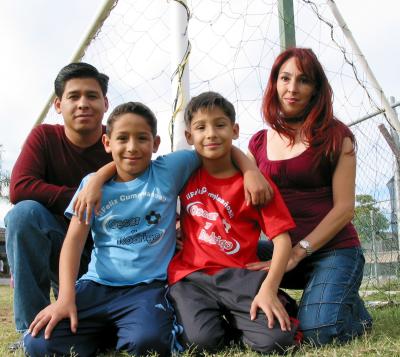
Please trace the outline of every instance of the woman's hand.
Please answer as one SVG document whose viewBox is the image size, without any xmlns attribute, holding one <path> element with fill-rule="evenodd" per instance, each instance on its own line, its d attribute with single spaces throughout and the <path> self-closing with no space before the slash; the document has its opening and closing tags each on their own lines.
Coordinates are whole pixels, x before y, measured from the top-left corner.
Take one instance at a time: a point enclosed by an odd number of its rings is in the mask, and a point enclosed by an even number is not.
<svg viewBox="0 0 400 357">
<path fill-rule="evenodd" d="M 267 318 L 268 327 L 273 328 L 275 323 L 274 318 L 275 316 L 279 322 L 282 331 L 291 331 L 291 325 L 290 320 L 286 310 L 279 299 L 276 292 L 271 291 L 271 289 L 266 289 L 262 287 L 258 293 L 255 297 L 251 305 L 250 312 L 250 316 L 251 320 L 255 320 L 257 315 L 257 311 L 259 308 L 263 310 Z"/>
<path fill-rule="evenodd" d="M 291 253 L 286 267 L 284 272 L 288 272 L 292 270 L 299 264 L 301 260 L 305 258 L 306 256 L 305 250 L 296 245 L 296 246 L 292 248 Z M 270 260 L 268 261 L 261 261 L 257 262 L 249 263 L 246 265 L 246 269 L 256 271 L 263 270 L 268 271 L 270 268 L 271 262 Z"/>
<path fill-rule="evenodd" d="M 45 326 L 44 339 L 49 339 L 54 328 L 61 319 L 70 318 L 70 326 L 72 333 L 76 333 L 78 323 L 76 306 L 74 302 L 63 302 L 59 300 L 51 304 L 39 312 L 32 323 L 30 325 L 28 330 L 34 338 Z"/>
<path fill-rule="evenodd" d="M 305 250 L 298 245 L 297 245 L 292 248 L 291 253 L 285 272 L 288 272 L 292 270 L 307 256 Z"/>
</svg>

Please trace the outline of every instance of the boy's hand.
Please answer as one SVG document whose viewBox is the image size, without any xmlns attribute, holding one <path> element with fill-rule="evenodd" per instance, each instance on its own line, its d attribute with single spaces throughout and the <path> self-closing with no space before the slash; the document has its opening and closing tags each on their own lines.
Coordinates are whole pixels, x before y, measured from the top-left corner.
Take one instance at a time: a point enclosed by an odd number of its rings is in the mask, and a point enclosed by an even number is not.
<svg viewBox="0 0 400 357">
<path fill-rule="evenodd" d="M 70 326 L 72 333 L 76 333 L 77 328 L 78 324 L 76 307 L 75 303 L 63 303 L 58 300 L 51 304 L 39 312 L 32 323 L 30 325 L 28 330 L 34 338 L 46 325 L 44 335 L 45 339 L 49 339 L 54 328 L 61 319 L 70 318 Z"/>
<path fill-rule="evenodd" d="M 251 305 L 250 312 L 250 316 L 251 320 L 255 320 L 257 315 L 258 308 L 261 308 L 264 312 L 267 318 L 268 325 L 269 329 L 274 327 L 274 316 L 278 319 L 282 331 L 290 331 L 291 327 L 290 320 L 286 310 L 279 299 L 276 293 L 271 291 L 265 291 L 261 288 L 257 295 L 255 297 Z"/>
<path fill-rule="evenodd" d="M 250 170 L 245 172 L 243 177 L 244 181 L 245 198 L 247 205 L 251 204 L 256 205 L 263 205 L 271 200 L 273 196 L 273 189 L 265 178 L 259 170 Z"/>
<path fill-rule="evenodd" d="M 73 203 L 73 209 L 80 223 L 82 223 L 85 216 L 85 223 L 90 224 L 92 218 L 93 210 L 96 215 L 100 211 L 102 193 L 101 189 L 104 181 L 99 182 L 99 181 L 94 174 L 88 180 L 86 184 L 79 193 Z"/>
</svg>

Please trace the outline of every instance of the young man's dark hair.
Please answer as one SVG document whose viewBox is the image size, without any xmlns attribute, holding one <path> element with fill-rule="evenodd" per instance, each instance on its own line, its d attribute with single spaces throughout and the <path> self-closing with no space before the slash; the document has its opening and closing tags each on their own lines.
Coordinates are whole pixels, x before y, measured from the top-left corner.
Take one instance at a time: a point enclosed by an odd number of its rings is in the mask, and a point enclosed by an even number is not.
<svg viewBox="0 0 400 357">
<path fill-rule="evenodd" d="M 209 92 L 204 92 L 197 96 L 192 98 L 188 104 L 185 111 L 184 118 L 186 126 L 190 126 L 193 117 L 196 112 L 200 110 L 211 110 L 216 107 L 221 109 L 225 113 L 232 123 L 235 123 L 235 119 L 236 115 L 235 110 L 233 104 L 226 99 L 220 94 L 216 92 L 208 91 Z"/>
<path fill-rule="evenodd" d="M 101 73 L 93 66 L 87 63 L 81 62 L 77 62 L 75 63 L 71 63 L 61 69 L 56 78 L 54 82 L 54 87 L 57 98 L 61 98 L 64 92 L 65 86 L 67 81 L 76 78 L 92 78 L 96 80 L 99 84 L 101 88 L 103 95 L 106 96 L 108 88 L 109 77 L 105 74 Z"/>
<path fill-rule="evenodd" d="M 150 108 L 142 103 L 138 102 L 128 102 L 120 105 L 115 108 L 111 113 L 107 121 L 106 130 L 107 135 L 110 136 L 112 131 L 114 122 L 118 119 L 121 115 L 130 113 L 142 116 L 146 121 L 149 126 L 150 126 L 153 137 L 157 136 L 157 119 L 155 115 Z"/>
</svg>

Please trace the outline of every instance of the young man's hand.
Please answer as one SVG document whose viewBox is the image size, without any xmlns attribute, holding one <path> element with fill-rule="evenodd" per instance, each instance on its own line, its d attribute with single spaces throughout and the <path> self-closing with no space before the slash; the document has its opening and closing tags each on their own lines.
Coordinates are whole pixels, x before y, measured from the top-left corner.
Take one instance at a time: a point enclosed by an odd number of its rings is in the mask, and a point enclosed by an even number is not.
<svg viewBox="0 0 400 357">
<path fill-rule="evenodd" d="M 73 204 L 73 209 L 80 223 L 82 223 L 84 220 L 86 224 L 90 224 L 92 218 L 93 212 L 96 214 L 100 211 L 102 193 L 101 189 L 104 181 L 99 180 L 96 175 L 92 175 L 88 180 L 86 184 L 78 194 Z"/>
<path fill-rule="evenodd" d="M 257 315 L 257 311 L 259 308 L 263 310 L 265 314 L 267 319 L 267 323 L 269 328 L 273 328 L 275 323 L 274 318 L 275 316 L 279 322 L 282 331 L 291 331 L 291 325 L 290 320 L 286 310 L 279 299 L 276 293 L 270 290 L 268 291 L 261 287 L 260 291 L 258 293 L 255 297 L 251 305 L 250 312 L 250 316 L 251 320 L 255 320 Z"/>
<path fill-rule="evenodd" d="M 70 326 L 72 333 L 76 333 L 77 328 L 78 324 L 76 304 L 73 302 L 63 302 L 59 300 L 51 304 L 39 312 L 30 326 L 28 330 L 34 338 L 45 326 L 44 339 L 49 339 L 54 328 L 61 319 L 70 318 Z"/>
<path fill-rule="evenodd" d="M 85 215 L 86 215 L 85 224 L 90 224 L 93 212 L 97 215 L 101 207 L 101 197 L 102 193 L 101 190 L 103 185 L 116 174 L 116 167 L 114 162 L 110 162 L 99 169 L 95 174 L 90 176 L 86 184 L 81 191 L 76 199 L 73 204 L 73 209 L 81 224 Z"/>
</svg>

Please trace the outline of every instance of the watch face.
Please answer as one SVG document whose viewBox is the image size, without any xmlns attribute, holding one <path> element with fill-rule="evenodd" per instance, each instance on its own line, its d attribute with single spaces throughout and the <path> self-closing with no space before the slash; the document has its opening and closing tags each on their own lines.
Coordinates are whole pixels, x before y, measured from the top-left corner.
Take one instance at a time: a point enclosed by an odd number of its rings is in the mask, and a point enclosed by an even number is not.
<svg viewBox="0 0 400 357">
<path fill-rule="evenodd" d="M 302 248 L 306 249 L 310 247 L 310 245 L 308 241 L 303 240 L 302 239 L 299 243 Z"/>
<path fill-rule="evenodd" d="M 309 242 L 305 240 L 301 240 L 299 243 L 300 246 L 304 249 L 305 249 L 307 256 L 310 256 L 312 254 L 312 250 Z"/>
</svg>

